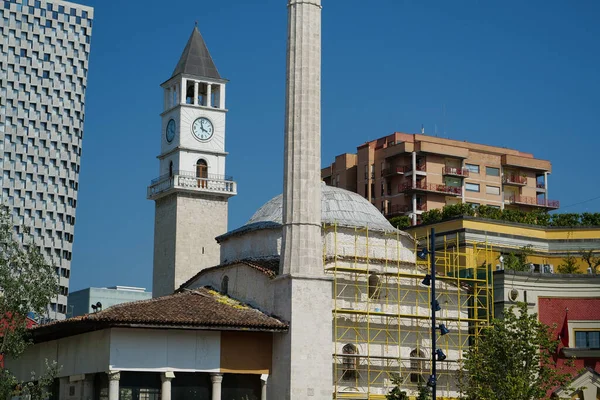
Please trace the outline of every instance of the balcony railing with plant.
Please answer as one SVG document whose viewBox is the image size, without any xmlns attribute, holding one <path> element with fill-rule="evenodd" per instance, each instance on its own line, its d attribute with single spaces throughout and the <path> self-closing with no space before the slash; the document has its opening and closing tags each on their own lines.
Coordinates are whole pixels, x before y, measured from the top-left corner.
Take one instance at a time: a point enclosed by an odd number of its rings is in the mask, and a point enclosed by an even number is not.
<svg viewBox="0 0 600 400">
<path fill-rule="evenodd" d="M 442 171 L 443 175 L 449 175 L 463 177 L 469 177 L 469 170 L 465 168 L 460 168 L 445 166 Z"/>
<path fill-rule="evenodd" d="M 412 182 L 399 185 L 398 192 L 416 191 L 426 191 L 431 192 L 442 193 L 459 196 L 462 195 L 462 188 L 460 187 L 449 186 L 442 184 L 428 183 L 424 180 L 416 183 L 413 187 Z"/>
<path fill-rule="evenodd" d="M 527 177 L 516 175 L 505 175 L 503 178 L 503 183 L 506 184 L 520 185 L 523 186 L 527 184 Z"/>
</svg>

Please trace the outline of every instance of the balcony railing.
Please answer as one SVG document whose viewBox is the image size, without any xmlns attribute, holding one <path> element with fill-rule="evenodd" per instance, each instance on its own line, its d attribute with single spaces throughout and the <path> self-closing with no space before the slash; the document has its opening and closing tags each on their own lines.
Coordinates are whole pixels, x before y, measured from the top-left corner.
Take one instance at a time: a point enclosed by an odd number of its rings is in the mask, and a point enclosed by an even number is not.
<svg viewBox="0 0 600 400">
<path fill-rule="evenodd" d="M 399 166 L 387 168 L 382 171 L 382 176 L 400 175 L 405 173 L 406 172 L 411 169 L 411 167 L 407 165 L 403 165 L 405 166 Z"/>
<path fill-rule="evenodd" d="M 448 194 L 455 196 L 462 196 L 462 188 L 460 187 L 449 186 L 442 184 L 433 184 L 422 181 L 421 182 L 417 182 L 413 187 L 412 183 L 406 183 L 399 185 L 398 192 L 419 191 L 423 191 Z"/>
<path fill-rule="evenodd" d="M 539 189 L 540 189 L 544 190 L 546 187 L 545 183 L 541 182 L 542 183 L 538 182 L 536 184 L 536 188 Z"/>
<path fill-rule="evenodd" d="M 461 168 L 451 167 L 445 166 L 443 169 L 443 175 L 449 175 L 463 177 L 469 177 L 469 170 L 465 168 Z"/>
<path fill-rule="evenodd" d="M 204 192 L 228 195 L 233 195 L 237 194 L 237 186 L 232 177 L 213 174 L 209 174 L 205 177 L 197 177 L 196 173 L 188 171 L 176 171 L 171 175 L 164 175 L 153 180 L 148 188 L 147 198 L 153 198 L 164 192 L 174 189 L 179 189 L 196 192 Z"/>
<path fill-rule="evenodd" d="M 527 183 L 527 178 L 522 176 L 514 175 L 505 175 L 503 178 L 503 183 L 509 185 L 525 186 Z"/>
<path fill-rule="evenodd" d="M 537 199 L 537 197 L 523 196 L 512 196 L 504 199 L 509 203 L 514 204 L 518 204 L 536 206 L 549 208 L 556 209 L 560 207 L 560 202 L 556 200 Z"/>
<path fill-rule="evenodd" d="M 426 172 L 426 164 L 420 164 L 416 165 L 416 171 L 421 172 Z M 413 170 L 412 165 L 408 165 L 406 171 L 404 172 L 410 172 Z"/>
</svg>

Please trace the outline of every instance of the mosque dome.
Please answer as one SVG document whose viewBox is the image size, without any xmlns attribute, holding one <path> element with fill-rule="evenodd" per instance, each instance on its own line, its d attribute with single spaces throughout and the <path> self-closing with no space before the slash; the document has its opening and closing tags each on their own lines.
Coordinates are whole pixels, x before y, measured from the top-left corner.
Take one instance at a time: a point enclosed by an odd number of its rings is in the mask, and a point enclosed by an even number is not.
<svg viewBox="0 0 600 400">
<path fill-rule="evenodd" d="M 394 231 L 396 230 L 381 213 L 378 209 L 367 200 L 358 194 L 339 188 L 330 186 L 323 184 L 321 192 L 322 204 L 322 222 L 329 224 L 336 224 L 340 226 L 366 228 L 382 231 Z M 245 225 L 246 227 L 273 223 L 282 224 L 282 213 L 283 195 L 280 194 L 269 201 L 256 211 L 256 212 Z"/>
</svg>

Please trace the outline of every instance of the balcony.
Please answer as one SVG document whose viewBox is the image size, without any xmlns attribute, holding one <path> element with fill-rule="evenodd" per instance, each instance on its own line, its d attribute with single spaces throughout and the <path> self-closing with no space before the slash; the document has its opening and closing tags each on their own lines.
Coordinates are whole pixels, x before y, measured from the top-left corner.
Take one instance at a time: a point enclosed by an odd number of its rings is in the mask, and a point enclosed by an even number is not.
<svg viewBox="0 0 600 400">
<path fill-rule="evenodd" d="M 526 186 L 527 182 L 527 178 L 522 176 L 514 175 L 505 175 L 503 178 L 503 184 L 513 186 Z"/>
<path fill-rule="evenodd" d="M 411 168 L 410 166 L 406 165 L 404 166 L 400 166 L 387 168 L 382 171 L 382 176 L 387 177 L 397 175 L 402 175 Z"/>
<path fill-rule="evenodd" d="M 537 182 L 536 185 L 536 191 L 539 192 L 544 192 L 546 188 L 546 186 L 544 182 Z"/>
<path fill-rule="evenodd" d="M 560 204 L 558 200 L 551 200 L 539 199 L 535 197 L 523 196 L 513 196 L 505 198 L 505 202 L 510 204 L 525 205 L 548 208 L 551 209 L 558 209 Z"/>
<path fill-rule="evenodd" d="M 425 192 L 439 193 L 454 196 L 462 196 L 462 187 L 457 187 L 449 186 L 442 184 L 432 184 L 428 183 L 424 181 L 418 182 L 413 186 L 412 183 L 406 183 L 399 186 L 398 191 L 407 193 L 416 191 Z"/>
<path fill-rule="evenodd" d="M 153 180 L 148 188 L 147 195 L 147 199 L 155 200 L 168 194 L 174 191 L 182 191 L 190 193 L 204 193 L 210 195 L 215 195 L 229 197 L 233 196 L 237 194 L 237 185 L 231 177 L 210 174 L 205 178 L 196 177 L 196 173 L 188 171 L 175 171 L 173 175 L 165 175 Z"/>
<path fill-rule="evenodd" d="M 442 174 L 445 176 L 452 176 L 464 178 L 465 177 L 469 177 L 469 170 L 465 168 L 462 168 L 450 167 L 447 166 L 443 168 Z"/>
</svg>

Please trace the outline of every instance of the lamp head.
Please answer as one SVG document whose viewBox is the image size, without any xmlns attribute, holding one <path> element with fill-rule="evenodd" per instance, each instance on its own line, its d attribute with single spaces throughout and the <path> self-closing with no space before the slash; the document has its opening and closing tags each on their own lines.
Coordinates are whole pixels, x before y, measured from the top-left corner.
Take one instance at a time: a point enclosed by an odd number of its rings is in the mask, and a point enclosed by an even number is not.
<svg viewBox="0 0 600 400">
<path fill-rule="evenodd" d="M 421 284 L 425 286 L 430 286 L 431 284 L 431 275 L 429 274 L 427 274 L 422 281 Z"/>
<path fill-rule="evenodd" d="M 417 254 L 418 257 L 423 260 L 426 260 L 429 253 L 427 249 L 423 248 Z"/>
<path fill-rule="evenodd" d="M 427 386 L 430 387 L 434 387 L 436 384 L 436 379 L 435 375 L 430 375 L 430 376 L 427 382 Z"/>
<path fill-rule="evenodd" d="M 444 361 L 447 357 L 443 352 L 441 349 L 437 349 L 436 352 L 437 357 L 437 361 Z"/>
<path fill-rule="evenodd" d="M 432 303 L 433 308 L 437 313 L 437 311 L 441 311 L 441 308 L 439 304 L 438 300 L 434 300 Z"/>
<path fill-rule="evenodd" d="M 439 331 L 440 329 L 441 336 L 443 336 L 449 333 L 449 331 L 447 327 L 443 324 L 440 324 L 439 327 Z"/>
</svg>

